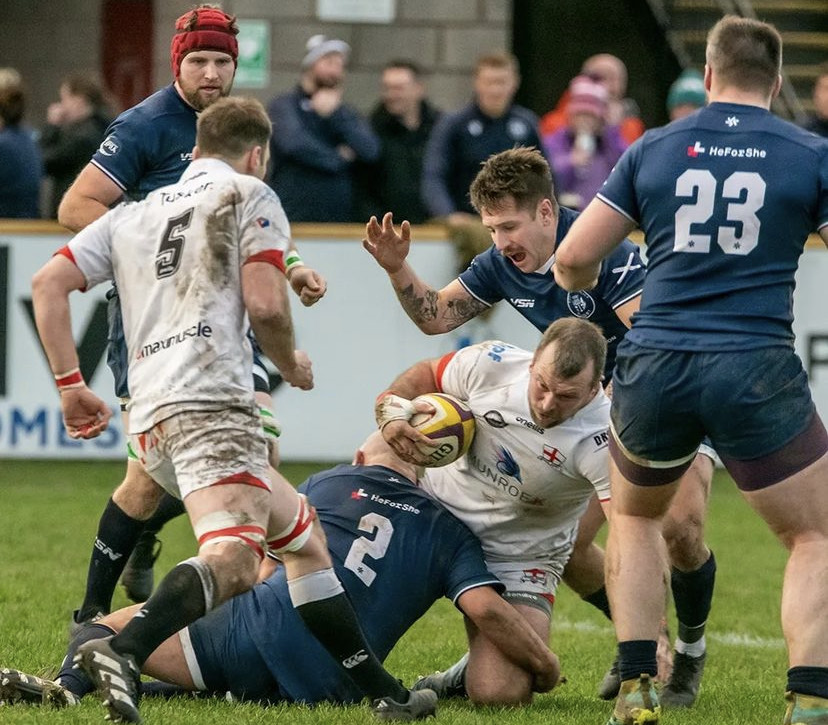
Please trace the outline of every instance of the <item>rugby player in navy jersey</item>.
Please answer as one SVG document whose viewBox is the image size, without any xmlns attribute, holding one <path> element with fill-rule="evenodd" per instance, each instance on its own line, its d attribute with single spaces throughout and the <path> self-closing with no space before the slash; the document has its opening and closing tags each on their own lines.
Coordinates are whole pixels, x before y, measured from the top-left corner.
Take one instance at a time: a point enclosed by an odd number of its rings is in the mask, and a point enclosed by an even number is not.
<svg viewBox="0 0 828 725">
<path fill-rule="evenodd" d="M 796 268 L 809 233 L 817 231 L 828 245 L 828 142 L 770 114 L 770 103 L 781 87 L 782 39 L 773 25 L 728 15 L 714 26 L 707 37 L 705 83 L 711 103 L 691 116 L 647 133 L 625 153 L 599 193 L 571 228 L 556 255 L 555 278 L 566 289 L 590 288 L 595 282 L 603 261 L 636 225 L 647 239 L 649 265 L 641 308 L 617 353 L 611 428 L 613 515 L 607 549 L 610 599 L 619 643 L 622 688 L 609 723 L 658 722 L 658 703 L 649 681 L 655 671 L 655 637 L 665 594 L 657 552 L 660 521 L 703 436 L 707 434 L 743 495 L 790 551 L 782 592 L 782 621 L 789 654 L 786 725 L 828 724 L 828 487 L 828 436 L 813 403 L 805 371 L 793 347 L 792 301 Z"/>
<path fill-rule="evenodd" d="M 299 489 L 315 508 L 325 533 L 337 574 L 355 608 L 370 646 L 383 659 L 406 631 L 439 597 L 448 597 L 480 631 L 522 668 L 533 673 L 533 688 L 540 693 L 554 688 L 560 673 L 558 658 L 500 595 L 503 585 L 486 569 L 480 544 L 468 528 L 415 485 L 418 469 L 396 457 L 377 431 L 362 446 L 353 465 L 344 465 L 313 475 Z M 145 662 L 144 672 L 189 690 L 228 691 L 241 698 L 274 702 L 357 702 L 363 696 L 302 624 L 291 604 L 283 567 L 262 583 L 165 641 Z M 56 683 L 12 670 L 0 670 L 0 700 L 72 704 L 93 689 L 84 672 L 70 667 L 76 643 L 71 644 Z M 103 637 L 121 629 L 139 608 L 134 606 L 116 612 L 89 626 Z"/>
<path fill-rule="evenodd" d="M 373 217 L 366 227 L 365 247 L 386 271 L 406 313 L 426 334 L 441 334 L 456 328 L 500 300 L 506 300 L 542 333 L 553 320 L 573 316 L 588 319 L 601 327 L 609 345 L 603 383 L 611 381 L 617 345 L 625 335 L 640 304 L 645 268 L 636 245 L 625 239 L 602 268 L 597 285 L 588 291 L 567 292 L 556 284 L 553 274 L 557 247 L 579 214 L 556 204 L 548 163 L 536 149 L 516 148 L 491 156 L 483 165 L 470 190 L 471 200 L 492 235 L 493 247 L 475 257 L 468 269 L 438 292 L 420 279 L 406 260 L 410 244 L 410 225 L 404 220 L 398 233 L 389 212 L 380 223 Z M 671 564 L 672 587 L 679 623 L 676 651 L 689 656 L 678 658 L 679 667 L 667 684 L 676 704 L 691 705 L 695 700 L 706 656 L 704 631 L 712 600 L 716 566 L 713 554 L 705 544 L 703 527 L 713 467 L 710 450 L 702 453 L 687 472 L 681 490 L 663 523 Z M 581 597 L 610 616 L 604 584 L 603 551 L 592 542 L 604 519 L 595 502 L 581 521 L 577 543 L 563 578 Z M 620 682 L 614 665 L 599 687 L 599 695 L 610 700 L 617 695 Z"/>
<path fill-rule="evenodd" d="M 154 189 L 177 182 L 192 159 L 198 113 L 231 92 L 238 55 L 236 19 L 211 4 L 202 4 L 178 18 L 171 46 L 171 60 L 174 82 L 118 116 L 108 129 L 103 143 L 62 199 L 58 213 L 59 222 L 73 231 L 80 231 L 122 199 L 141 199 Z M 103 511 L 92 552 L 84 600 L 73 616 L 75 626 L 109 611 L 114 588 L 122 572 L 127 595 L 136 602 L 149 598 L 153 584 L 152 566 L 161 546 L 155 536 L 166 521 L 184 512 L 181 503 L 172 496 L 161 494 L 128 449 L 126 475 Z M 108 362 L 115 378 L 115 394 L 123 401 L 128 398 L 126 347 L 124 343 L 117 292 L 114 286 L 108 294 L 110 324 Z M 278 465 L 278 424 L 273 417 L 268 374 L 257 349 L 254 370 L 256 395 L 270 448 L 272 465 Z M 312 304 L 325 293 L 324 281 L 313 270 L 298 263 L 291 268 L 288 281 L 305 304 Z"/>
</svg>

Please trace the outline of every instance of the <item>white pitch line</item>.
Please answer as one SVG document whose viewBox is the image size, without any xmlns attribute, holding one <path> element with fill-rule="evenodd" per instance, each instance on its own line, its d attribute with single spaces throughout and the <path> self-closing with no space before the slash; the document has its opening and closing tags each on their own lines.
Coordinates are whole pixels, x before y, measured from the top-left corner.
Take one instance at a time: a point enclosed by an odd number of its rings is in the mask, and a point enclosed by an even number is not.
<svg viewBox="0 0 828 725">
<path fill-rule="evenodd" d="M 775 638 L 759 637 L 747 634 L 734 632 L 723 632 L 707 631 L 705 637 L 709 640 L 728 646 L 740 648 L 783 649 L 785 645 L 783 638 Z M 562 618 L 554 618 L 552 627 L 554 633 L 555 629 L 590 633 L 613 634 L 612 626 L 600 625 L 584 621 L 574 621 Z"/>
</svg>

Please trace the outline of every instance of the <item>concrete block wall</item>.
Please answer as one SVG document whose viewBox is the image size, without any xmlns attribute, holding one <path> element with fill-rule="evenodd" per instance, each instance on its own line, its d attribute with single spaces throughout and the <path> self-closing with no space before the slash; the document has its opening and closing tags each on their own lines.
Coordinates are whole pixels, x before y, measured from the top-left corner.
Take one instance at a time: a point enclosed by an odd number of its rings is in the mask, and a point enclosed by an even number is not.
<svg viewBox="0 0 828 725">
<path fill-rule="evenodd" d="M 265 89 L 243 89 L 265 102 L 296 84 L 307 38 L 319 32 L 351 43 L 353 51 L 346 89 L 346 100 L 364 112 L 370 110 L 377 100 L 381 67 L 388 61 L 397 58 L 413 59 L 424 68 L 431 99 L 446 111 L 458 108 L 469 100 L 473 65 L 478 55 L 486 51 L 510 49 L 512 0 L 396 0 L 396 14 L 393 24 L 345 23 L 320 22 L 316 14 L 316 0 L 223 0 L 223 8 L 241 18 L 269 20 L 271 29 L 270 85 Z M 171 27 L 176 17 L 193 5 L 189 0 L 156 0 L 155 79 L 158 87 L 169 80 L 168 51 Z"/>
</svg>

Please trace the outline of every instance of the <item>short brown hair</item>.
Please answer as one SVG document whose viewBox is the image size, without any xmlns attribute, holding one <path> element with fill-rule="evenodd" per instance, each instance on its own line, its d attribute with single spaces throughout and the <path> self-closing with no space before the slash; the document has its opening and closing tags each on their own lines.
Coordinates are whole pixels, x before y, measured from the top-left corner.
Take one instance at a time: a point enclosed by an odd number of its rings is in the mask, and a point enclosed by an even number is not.
<svg viewBox="0 0 828 725">
<path fill-rule="evenodd" d="M 22 121 L 25 109 L 25 92 L 19 72 L 13 68 L 0 68 L 0 121 L 7 126 L 17 126 Z"/>
<path fill-rule="evenodd" d="M 516 147 L 490 156 L 482 165 L 470 188 L 470 198 L 473 206 L 480 214 L 485 209 L 493 211 L 498 209 L 512 198 L 517 209 L 530 211 L 533 215 L 539 203 L 547 197 L 552 202 L 554 213 L 558 211 L 549 164 L 541 153 L 535 147 Z"/>
<path fill-rule="evenodd" d="M 265 109 L 257 99 L 249 97 L 225 97 L 212 104 L 198 116 L 196 144 L 201 152 L 206 155 L 221 156 L 234 159 L 238 158 L 255 146 L 267 147 L 271 132 L 271 123 Z"/>
<path fill-rule="evenodd" d="M 572 378 L 586 368 L 591 360 L 594 364 L 594 373 L 593 384 L 599 383 L 602 378 L 607 356 L 607 342 L 601 330 L 596 324 L 580 318 L 571 317 L 559 319 L 550 324 L 543 334 L 534 354 L 536 360 L 541 352 L 554 342 L 560 343 L 556 348 L 553 366 L 555 373 L 564 379 Z"/>
<path fill-rule="evenodd" d="M 707 36 L 706 62 L 723 83 L 755 92 L 759 91 L 770 94 L 774 87 L 781 69 L 782 59 L 782 38 L 774 26 L 754 19 L 728 15 L 714 25 Z"/>
<path fill-rule="evenodd" d="M 478 74 L 483 67 L 501 69 L 510 69 L 515 75 L 519 75 L 519 64 L 516 57 L 510 53 L 505 52 L 493 52 L 482 55 L 477 59 L 475 69 L 475 74 Z"/>
</svg>

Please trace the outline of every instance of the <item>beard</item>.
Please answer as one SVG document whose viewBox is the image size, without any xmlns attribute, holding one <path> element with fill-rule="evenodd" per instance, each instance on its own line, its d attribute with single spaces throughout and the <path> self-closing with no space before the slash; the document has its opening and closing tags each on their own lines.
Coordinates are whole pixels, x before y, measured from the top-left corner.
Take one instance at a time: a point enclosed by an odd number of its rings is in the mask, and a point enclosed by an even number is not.
<svg viewBox="0 0 828 725">
<path fill-rule="evenodd" d="M 203 96 L 198 88 L 190 90 L 182 88 L 182 94 L 187 103 L 193 107 L 197 111 L 202 111 L 219 99 L 229 95 L 230 90 L 229 87 L 222 87 L 218 94 L 212 94 L 208 96 Z"/>
</svg>

